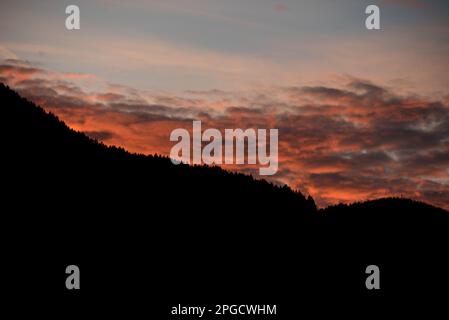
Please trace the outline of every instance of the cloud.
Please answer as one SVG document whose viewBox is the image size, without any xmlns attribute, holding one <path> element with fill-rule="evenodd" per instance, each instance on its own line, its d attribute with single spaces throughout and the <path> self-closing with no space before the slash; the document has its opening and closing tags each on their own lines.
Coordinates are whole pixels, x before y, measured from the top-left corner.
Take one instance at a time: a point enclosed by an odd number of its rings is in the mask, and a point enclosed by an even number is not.
<svg viewBox="0 0 449 320">
<path fill-rule="evenodd" d="M 112 138 L 114 134 L 110 131 L 85 131 L 84 133 L 88 136 L 99 141 L 103 141 L 103 142 Z"/>
<path fill-rule="evenodd" d="M 13 52 L 7 48 L 3 46 L 0 45 L 0 59 L 10 59 L 12 60 L 17 59 L 17 55 Z"/>
<path fill-rule="evenodd" d="M 279 128 L 279 173 L 271 178 L 277 183 L 285 183 L 313 196 L 321 206 L 342 202 L 371 199 L 386 196 L 405 196 L 449 208 L 448 192 L 449 176 L 449 99 L 434 100 L 413 94 L 402 94 L 392 87 L 353 77 L 340 77 L 337 85 L 285 87 L 266 87 L 255 90 L 235 92 L 218 90 L 186 92 L 182 94 L 143 91 L 124 86 L 111 84 L 92 76 L 76 76 L 48 71 L 26 62 L 4 61 L 0 66 L 0 78 L 20 93 L 58 115 L 70 126 L 106 143 L 122 146 L 133 152 L 169 154 L 172 144 L 169 140 L 170 132 L 177 127 L 191 130 L 192 120 L 201 120 L 204 128 Z M 231 166 L 227 168 L 258 175 L 255 166 Z"/>
</svg>

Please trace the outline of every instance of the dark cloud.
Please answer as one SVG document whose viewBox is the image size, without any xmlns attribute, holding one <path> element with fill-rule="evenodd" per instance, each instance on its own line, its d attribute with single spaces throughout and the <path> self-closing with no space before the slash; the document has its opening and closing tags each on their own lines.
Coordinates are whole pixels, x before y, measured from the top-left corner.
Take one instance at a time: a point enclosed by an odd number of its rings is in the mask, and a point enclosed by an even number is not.
<svg viewBox="0 0 449 320">
<path fill-rule="evenodd" d="M 335 88 L 331 88 L 320 86 L 318 87 L 310 87 L 294 88 L 290 88 L 290 90 L 293 94 L 297 94 L 301 95 L 308 94 L 321 98 L 337 99 L 339 98 L 351 96 L 349 97 L 355 97 L 356 95 L 349 91 L 337 89 Z"/>
<path fill-rule="evenodd" d="M 90 137 L 97 140 L 101 141 L 105 141 L 111 139 L 114 135 L 114 133 L 109 131 L 85 131 L 84 133 Z"/>
</svg>

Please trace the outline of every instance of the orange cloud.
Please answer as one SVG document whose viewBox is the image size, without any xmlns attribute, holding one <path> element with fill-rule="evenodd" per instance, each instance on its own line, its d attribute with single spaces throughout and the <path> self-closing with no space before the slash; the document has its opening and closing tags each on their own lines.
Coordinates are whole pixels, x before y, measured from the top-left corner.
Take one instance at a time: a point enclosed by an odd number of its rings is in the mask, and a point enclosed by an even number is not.
<svg viewBox="0 0 449 320">
<path fill-rule="evenodd" d="M 348 78 L 337 87 L 322 86 L 265 88 L 258 91 L 228 92 L 217 90 L 201 92 L 187 92 L 182 95 L 144 92 L 122 86 L 110 85 L 98 78 L 54 73 L 37 68 L 27 64 L 9 61 L 0 65 L 0 78 L 23 95 L 56 114 L 70 126 L 106 143 L 121 146 L 132 152 L 169 155 L 172 144 L 169 140 L 170 132 L 177 127 L 191 130 L 192 120 L 201 120 L 204 128 L 279 128 L 279 173 L 269 179 L 277 183 L 287 183 L 293 188 L 312 195 L 321 206 L 342 202 L 349 202 L 387 196 L 405 196 L 449 208 L 449 107 L 447 100 L 435 101 L 414 95 L 403 96 L 390 88 L 360 79 Z M 83 89 L 82 83 L 87 77 L 89 81 L 99 81 L 105 90 L 94 92 Z M 253 166 L 224 166 L 228 168 L 257 175 L 257 168 Z"/>
</svg>

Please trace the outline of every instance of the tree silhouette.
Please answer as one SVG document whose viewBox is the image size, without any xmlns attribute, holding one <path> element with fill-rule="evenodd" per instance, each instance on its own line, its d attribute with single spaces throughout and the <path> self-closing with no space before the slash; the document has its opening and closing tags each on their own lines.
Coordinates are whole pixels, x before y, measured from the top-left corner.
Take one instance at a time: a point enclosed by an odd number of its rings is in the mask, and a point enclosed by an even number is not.
<svg viewBox="0 0 449 320">
<path fill-rule="evenodd" d="M 202 286 L 202 294 L 245 287 L 253 296 L 274 297 L 282 293 L 286 282 L 315 298 L 334 289 L 348 293 L 363 292 L 364 268 L 372 262 L 388 270 L 386 280 L 392 297 L 401 289 L 412 294 L 416 288 L 429 289 L 435 283 L 447 283 L 447 263 L 444 259 L 447 251 L 449 219 L 448 212 L 423 203 L 401 198 L 382 199 L 349 205 L 338 205 L 318 210 L 312 197 L 246 175 L 229 172 L 216 167 L 173 165 L 168 158 L 157 155 L 132 154 L 120 148 L 105 145 L 69 128 L 55 116 L 23 98 L 4 85 L 0 85 L 3 176 L 2 174 L 5 224 L 16 241 L 13 251 L 27 261 L 41 261 L 46 280 L 54 263 L 64 264 L 70 260 L 77 260 L 96 268 L 96 263 L 111 264 L 129 277 L 128 282 L 114 285 L 127 292 L 137 289 L 132 284 L 155 285 L 161 293 L 174 287 L 181 296 L 191 294 L 188 288 Z M 112 288 L 105 277 L 95 281 L 95 288 Z M 426 282 L 408 282 L 410 278 L 418 279 L 416 272 L 426 273 Z M 140 277 L 138 266 L 150 269 L 152 277 Z M 113 278 L 114 272 L 101 268 L 102 272 Z M 159 274 L 167 274 L 165 278 L 149 282 Z M 25 272 L 26 262 L 14 267 Z M 388 274 L 403 275 L 394 281 Z"/>
</svg>

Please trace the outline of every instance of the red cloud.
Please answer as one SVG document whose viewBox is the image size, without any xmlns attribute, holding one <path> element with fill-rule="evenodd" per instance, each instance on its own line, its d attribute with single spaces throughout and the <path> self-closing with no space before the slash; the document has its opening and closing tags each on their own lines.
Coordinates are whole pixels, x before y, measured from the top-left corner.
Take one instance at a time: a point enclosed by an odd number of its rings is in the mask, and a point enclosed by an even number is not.
<svg viewBox="0 0 449 320">
<path fill-rule="evenodd" d="M 176 128 L 191 129 L 192 120 L 201 120 L 204 128 L 279 128 L 279 172 L 271 178 L 274 182 L 285 183 L 306 193 L 310 193 L 321 206 L 342 202 L 349 202 L 387 196 L 404 196 L 429 202 L 449 209 L 449 108 L 448 101 L 435 101 L 415 96 L 401 96 L 390 89 L 362 80 L 352 79 L 339 88 L 322 86 L 309 87 L 272 88 L 268 94 L 261 92 L 244 96 L 216 90 L 209 92 L 190 92 L 183 96 L 141 93 L 136 90 L 119 86 L 109 86 L 106 92 L 87 93 L 76 84 L 77 79 L 28 66 L 6 63 L 0 66 L 0 77 L 23 95 L 58 115 L 69 125 L 107 143 L 124 147 L 131 152 L 169 154 L 172 144 L 169 140 L 170 132 Z M 230 166 L 226 168 L 257 174 L 256 168 L 249 166 Z"/>
</svg>

